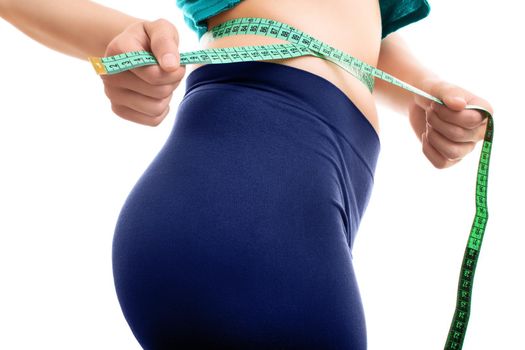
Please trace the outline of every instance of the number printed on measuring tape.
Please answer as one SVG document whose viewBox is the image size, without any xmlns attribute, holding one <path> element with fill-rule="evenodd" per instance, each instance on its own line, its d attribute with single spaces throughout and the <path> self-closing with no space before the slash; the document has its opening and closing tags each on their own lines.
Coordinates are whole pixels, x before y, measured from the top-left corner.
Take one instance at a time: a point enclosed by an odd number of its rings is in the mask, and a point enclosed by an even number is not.
<svg viewBox="0 0 525 350">
<path fill-rule="evenodd" d="M 254 34 L 286 40 L 288 44 L 259 45 L 238 47 L 216 48 L 180 53 L 180 65 L 195 64 L 219 64 L 263 60 L 283 59 L 310 55 L 327 60 L 339 66 L 358 79 L 372 92 L 374 87 L 374 78 L 378 78 L 443 105 L 441 100 L 382 71 L 287 24 L 265 18 L 246 17 L 235 19 L 219 24 L 204 34 L 204 39 L 211 41 L 215 39 L 232 35 Z M 474 275 L 488 219 L 487 190 L 489 166 L 493 137 L 493 118 L 491 113 L 483 107 L 475 105 L 468 105 L 464 108 L 476 110 L 488 119 L 479 162 L 476 184 L 476 212 L 463 258 L 457 292 L 456 306 L 444 350 L 462 350 L 470 313 Z M 159 64 L 152 53 L 145 51 L 134 51 L 108 57 L 88 57 L 98 74 L 114 74 L 146 65 Z"/>
</svg>

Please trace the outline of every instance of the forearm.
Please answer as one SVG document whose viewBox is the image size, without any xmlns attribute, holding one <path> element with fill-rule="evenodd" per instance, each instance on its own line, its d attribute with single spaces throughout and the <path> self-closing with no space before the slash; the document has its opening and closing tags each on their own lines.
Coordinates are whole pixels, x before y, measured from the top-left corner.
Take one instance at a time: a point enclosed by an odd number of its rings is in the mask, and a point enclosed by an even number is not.
<svg viewBox="0 0 525 350">
<path fill-rule="evenodd" d="M 128 26 L 133 23 L 141 20 L 110 8 L 85 0 L 55 0 L 51 1 L 41 0 L 0 0 L 0 16 L 35 40 L 52 49 L 84 60 L 89 56 L 103 56 L 108 43 Z"/>
<path fill-rule="evenodd" d="M 407 45 L 399 33 L 395 32 L 385 38 L 382 42 L 377 68 L 390 74 L 400 80 L 427 92 L 424 81 L 430 79 L 439 79 L 438 75 L 422 65 L 410 51 Z M 393 84 L 385 82 L 383 79 L 375 78 L 374 96 L 379 103 L 403 115 L 407 115 L 410 107 L 414 101 L 414 94 Z"/>
</svg>

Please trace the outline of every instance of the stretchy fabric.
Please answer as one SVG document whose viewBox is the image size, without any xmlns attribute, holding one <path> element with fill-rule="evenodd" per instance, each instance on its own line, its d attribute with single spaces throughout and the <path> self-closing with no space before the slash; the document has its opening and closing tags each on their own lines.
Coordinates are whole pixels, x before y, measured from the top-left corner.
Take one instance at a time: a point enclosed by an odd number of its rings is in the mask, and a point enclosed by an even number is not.
<svg viewBox="0 0 525 350">
<path fill-rule="evenodd" d="M 420 20 L 428 16 L 431 8 L 427 0 L 379 0 L 382 24 L 382 34 L 381 39 L 383 39 L 389 34 L 400 28 Z M 207 19 L 219 13 L 227 10 L 239 4 L 242 0 L 176 0 L 176 5 L 181 9 L 185 23 L 197 34 L 199 40 L 207 30 Z"/>
<path fill-rule="evenodd" d="M 307 71 L 275 63 L 253 61 L 198 67 L 187 76 L 185 94 L 177 110 L 173 127 L 165 143 L 131 190 L 117 220 L 113 244 L 113 269 L 117 295 L 125 317 L 133 333 L 145 350 L 184 349 L 330 349 L 366 350 L 366 326 L 351 254 L 354 239 L 371 194 L 380 144 L 373 127 L 347 96 L 328 80 Z"/>
</svg>

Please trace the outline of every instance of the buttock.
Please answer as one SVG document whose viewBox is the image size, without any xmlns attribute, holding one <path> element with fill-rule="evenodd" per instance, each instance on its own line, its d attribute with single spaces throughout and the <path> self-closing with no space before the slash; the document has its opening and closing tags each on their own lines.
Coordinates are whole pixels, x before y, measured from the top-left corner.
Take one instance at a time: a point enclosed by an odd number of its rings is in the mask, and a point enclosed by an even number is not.
<svg viewBox="0 0 525 350">
<path fill-rule="evenodd" d="M 190 74 L 186 81 L 186 93 L 178 108 L 172 131 L 161 150 L 136 183 L 126 200 L 117 221 L 113 243 L 113 270 L 118 298 L 128 324 L 144 349 L 247 349 L 366 349 L 366 326 L 351 256 L 352 243 L 370 195 L 379 146 L 377 136 L 355 106 L 333 85 L 312 74 L 286 66 L 263 62 L 245 62 L 201 67 Z"/>
</svg>

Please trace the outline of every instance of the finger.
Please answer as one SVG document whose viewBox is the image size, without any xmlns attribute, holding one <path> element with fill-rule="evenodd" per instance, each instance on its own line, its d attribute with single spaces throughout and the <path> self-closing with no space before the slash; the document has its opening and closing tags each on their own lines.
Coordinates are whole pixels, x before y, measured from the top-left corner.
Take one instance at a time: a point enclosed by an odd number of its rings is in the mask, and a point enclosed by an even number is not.
<svg viewBox="0 0 525 350">
<path fill-rule="evenodd" d="M 150 34 L 147 33 L 146 26 L 150 31 L 159 31 L 151 28 L 158 28 L 158 21 L 153 22 L 144 22 L 138 23 L 116 37 L 112 40 L 106 49 L 105 56 L 111 56 L 132 51 L 152 51 Z M 185 76 L 185 65 L 180 65 L 172 71 L 167 72 L 160 65 L 150 65 L 131 69 L 130 72 L 151 85 L 164 85 L 178 82 Z M 163 24 L 163 26 L 175 28 L 170 24 Z M 178 42 L 178 34 L 175 42 Z M 158 60 L 158 56 L 154 54 Z"/>
<path fill-rule="evenodd" d="M 122 105 L 112 104 L 112 110 L 115 114 L 124 119 L 140 124 L 150 126 L 158 126 L 167 115 L 169 112 L 169 105 L 160 115 L 153 117 L 139 112 Z"/>
<path fill-rule="evenodd" d="M 455 164 L 461 160 L 450 160 L 446 158 L 433 147 L 428 140 L 427 133 L 423 132 L 421 137 L 422 141 L 422 148 L 423 152 L 427 158 L 436 168 L 441 169 L 449 167 Z"/>
<path fill-rule="evenodd" d="M 475 95 L 473 95 L 471 99 L 470 98 L 467 104 L 480 106 L 487 110 L 492 115 L 494 114 L 493 109 L 493 108 L 489 102 L 482 98 Z"/>
<path fill-rule="evenodd" d="M 460 127 L 468 129 L 472 129 L 480 127 L 484 121 L 483 115 L 477 110 L 463 109 L 459 111 L 456 111 L 449 108 L 433 101 L 430 105 L 430 107 L 442 120 Z"/>
<path fill-rule="evenodd" d="M 479 140 L 479 135 L 477 128 L 473 129 L 464 128 L 452 123 L 450 123 L 440 118 L 433 110 L 429 108 L 426 112 L 426 121 L 431 127 L 442 135 L 449 140 L 455 142 L 475 142 Z"/>
<path fill-rule="evenodd" d="M 447 92 L 447 95 L 442 96 L 442 101 L 444 102 L 444 106 L 447 107 L 452 110 L 457 111 L 462 111 L 465 107 L 467 104 L 466 99 L 463 95 L 465 94 L 464 91 L 457 89 L 453 88 L 449 88 L 451 89 Z M 453 92 L 456 91 L 458 92 Z"/>
<path fill-rule="evenodd" d="M 437 151 L 445 158 L 452 161 L 461 159 L 467 154 L 473 150 L 475 146 L 475 142 L 453 142 L 449 140 L 437 131 L 430 125 L 427 124 L 427 128 L 426 137 L 428 141 L 434 148 Z"/>
<path fill-rule="evenodd" d="M 448 82 L 444 80 L 439 80 L 430 86 L 430 94 L 436 97 L 442 101 L 446 107 L 450 109 L 455 111 L 459 111 L 463 110 L 467 103 L 466 101 L 468 96 L 470 96 L 469 92 L 462 88 L 454 84 Z M 439 103 L 434 102 L 432 103 L 440 105 Z"/>
<path fill-rule="evenodd" d="M 409 121 L 413 129 L 419 137 L 421 136 L 419 132 L 419 130 L 425 130 L 426 124 L 426 113 L 425 109 L 421 108 L 417 103 L 414 103 L 409 105 Z M 422 141 L 421 137 L 419 140 Z"/>
<path fill-rule="evenodd" d="M 169 84 L 173 83 L 180 82 L 184 76 L 186 71 L 185 66 L 179 66 L 176 71 L 168 72 L 164 71 L 159 65 L 150 65 L 136 68 L 129 71 L 135 75 L 149 84 L 154 86 Z"/>
<path fill-rule="evenodd" d="M 150 46 L 153 53 L 158 59 L 160 65 L 163 70 L 169 72 L 175 71 L 180 65 L 180 58 L 178 50 L 179 40 L 178 32 L 175 26 L 165 19 L 160 19 L 152 22 L 146 22 L 144 26 L 146 32 L 150 38 Z"/>
<path fill-rule="evenodd" d="M 104 91 L 113 104 L 125 106 L 140 113 L 151 117 L 155 117 L 163 113 L 163 112 L 169 104 L 172 97 L 172 95 L 162 99 L 155 99 L 135 92 L 127 89 L 111 87 L 106 86 Z"/>
<path fill-rule="evenodd" d="M 421 90 L 433 95 L 432 88 L 432 87 L 440 81 L 442 80 L 439 77 L 435 76 L 429 76 L 421 82 L 420 86 L 419 86 Z M 424 110 L 428 108 L 430 104 L 431 100 L 418 94 L 414 94 L 414 100 L 415 104 L 419 106 L 420 108 Z"/>
<path fill-rule="evenodd" d="M 483 122 L 480 127 L 476 129 L 476 141 L 479 141 L 483 139 L 485 135 L 488 122 L 488 118 L 485 118 Z"/>
<path fill-rule="evenodd" d="M 125 88 L 146 96 L 158 99 L 165 98 L 172 94 L 181 81 L 162 85 L 152 85 L 144 81 L 134 74 L 128 71 L 125 71 L 118 74 L 106 75 L 100 75 L 106 86 L 118 88 Z"/>
</svg>

